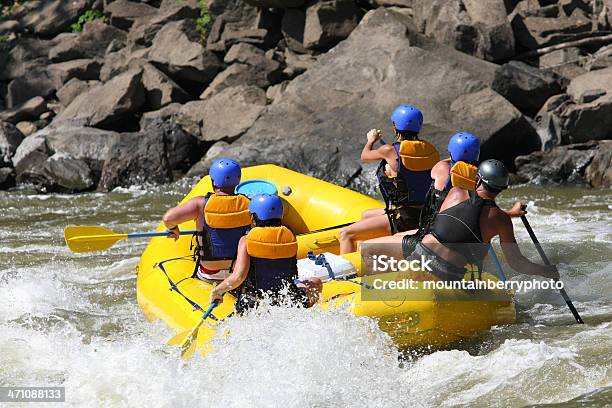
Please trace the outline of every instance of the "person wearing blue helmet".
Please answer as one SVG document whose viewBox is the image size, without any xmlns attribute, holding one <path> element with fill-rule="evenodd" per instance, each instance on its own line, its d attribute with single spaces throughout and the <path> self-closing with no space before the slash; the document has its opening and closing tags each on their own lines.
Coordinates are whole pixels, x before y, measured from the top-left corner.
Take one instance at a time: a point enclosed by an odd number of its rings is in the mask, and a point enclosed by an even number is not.
<svg viewBox="0 0 612 408">
<path fill-rule="evenodd" d="M 432 181 L 430 171 L 439 160 L 439 153 L 433 145 L 418 138 L 423 122 L 423 114 L 418 108 L 408 105 L 400 105 L 390 115 L 395 134 L 395 141 L 392 145 L 385 144 L 374 150 L 374 144 L 381 139 L 381 132 L 375 129 L 370 130 L 367 135 L 367 142 L 361 153 L 361 159 L 365 161 L 380 161 L 376 173 L 381 193 L 385 202 L 385 208 L 368 210 L 363 213 L 360 221 L 342 229 L 339 235 L 340 253 L 355 252 L 357 241 L 376 238 L 410 230 L 418 227 L 420 211 L 425 202 L 427 193 Z"/>
<path fill-rule="evenodd" d="M 240 239 L 236 258 L 231 275 L 212 289 L 209 302 L 217 301 L 222 302 L 224 294 L 230 291 L 237 294 L 236 309 L 239 314 L 256 305 L 267 295 L 273 304 L 278 304 L 285 293 L 294 303 L 308 308 L 318 301 L 322 288 L 321 279 L 314 277 L 305 279 L 296 284 L 297 276 L 297 244 L 296 237 L 290 229 L 282 224 L 283 202 L 277 195 L 260 194 L 253 197 L 249 206 L 252 227 L 248 234 Z"/>
<path fill-rule="evenodd" d="M 247 197 L 235 194 L 235 188 L 241 181 L 241 168 L 236 161 L 226 158 L 221 158 L 214 161 L 209 172 L 211 183 L 212 191 L 204 196 L 197 196 L 167 211 L 162 219 L 169 233 L 171 238 L 178 239 L 180 235 L 179 224 L 195 219 L 197 231 L 195 242 L 195 255 L 197 259 L 195 275 L 199 278 L 210 283 L 215 283 L 223 280 L 228 276 L 231 265 L 237 254 L 238 242 L 248 229 L 250 224 L 249 201 Z"/>
</svg>

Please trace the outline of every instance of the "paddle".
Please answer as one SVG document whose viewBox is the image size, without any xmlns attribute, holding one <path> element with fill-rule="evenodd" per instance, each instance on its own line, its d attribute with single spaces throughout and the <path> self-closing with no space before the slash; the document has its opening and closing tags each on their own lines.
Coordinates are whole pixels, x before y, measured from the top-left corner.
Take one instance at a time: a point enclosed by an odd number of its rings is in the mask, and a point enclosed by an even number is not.
<svg viewBox="0 0 612 408">
<path fill-rule="evenodd" d="M 88 252 L 104 250 L 109 248 L 119 241 L 125 239 L 152 237 L 168 236 L 169 232 L 153 232 L 125 234 L 116 233 L 106 228 L 95 226 L 67 226 L 64 231 L 64 236 L 66 243 L 72 252 Z M 190 230 L 188 231 L 181 231 L 179 235 L 192 235 L 195 231 Z"/>
<path fill-rule="evenodd" d="M 195 326 L 191 329 L 176 335 L 169 340 L 167 344 L 170 345 L 178 345 L 181 349 L 181 357 L 185 360 L 189 360 L 195 351 L 196 347 L 196 341 L 200 327 L 203 323 L 211 314 L 214 308 L 219 304 L 215 300 L 209 307 Z"/>
<path fill-rule="evenodd" d="M 521 219 L 535 246 L 543 261 L 547 265 L 551 265 L 551 264 L 539 242 L 525 215 L 522 215 Z M 575 308 L 571 300 L 567 294 L 564 288 L 561 288 L 560 291 L 561 294 L 574 317 L 579 324 L 585 324 Z"/>
</svg>

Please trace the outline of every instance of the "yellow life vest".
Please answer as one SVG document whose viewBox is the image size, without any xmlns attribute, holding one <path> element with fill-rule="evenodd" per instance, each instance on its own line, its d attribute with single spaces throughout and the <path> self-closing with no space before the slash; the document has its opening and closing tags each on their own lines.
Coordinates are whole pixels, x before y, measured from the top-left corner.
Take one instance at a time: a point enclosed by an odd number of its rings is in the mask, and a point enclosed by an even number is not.
<svg viewBox="0 0 612 408">
<path fill-rule="evenodd" d="M 402 141 L 400 144 L 398 153 L 402 165 L 407 169 L 411 171 L 422 171 L 431 170 L 440 159 L 439 153 L 433 144 L 426 141 L 418 140 L 412 140 L 408 141 Z"/>
<path fill-rule="evenodd" d="M 451 181 L 452 187 L 457 187 L 468 190 L 475 190 L 476 181 L 476 177 L 478 169 L 477 167 L 468 163 L 461 161 L 455 163 L 450 172 Z"/>
<path fill-rule="evenodd" d="M 249 199 L 242 195 L 223 196 L 215 195 L 211 195 L 207 200 L 204 213 L 206 225 L 210 227 L 224 229 L 235 228 L 250 225 L 251 222 L 249 208 Z"/>
<path fill-rule="evenodd" d="M 250 230 L 246 237 L 247 247 L 247 253 L 253 257 L 267 259 L 282 259 L 295 257 L 297 254 L 298 245 L 294 234 L 285 226 L 277 227 L 256 227 Z"/>
</svg>

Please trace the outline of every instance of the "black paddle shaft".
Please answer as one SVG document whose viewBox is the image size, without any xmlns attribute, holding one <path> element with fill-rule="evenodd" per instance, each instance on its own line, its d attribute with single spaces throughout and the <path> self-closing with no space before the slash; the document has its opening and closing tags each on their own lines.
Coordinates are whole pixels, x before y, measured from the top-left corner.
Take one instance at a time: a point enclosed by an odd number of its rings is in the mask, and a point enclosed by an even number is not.
<svg viewBox="0 0 612 408">
<path fill-rule="evenodd" d="M 526 216 L 522 215 L 521 219 L 527 231 L 535 245 L 537 250 L 541 257 L 543 261 L 546 265 L 551 265 L 551 264 L 535 234 L 528 221 Z M 559 290 L 561 294 L 574 317 L 579 324 L 585 324 L 575 308 L 571 300 L 563 287 Z"/>
</svg>

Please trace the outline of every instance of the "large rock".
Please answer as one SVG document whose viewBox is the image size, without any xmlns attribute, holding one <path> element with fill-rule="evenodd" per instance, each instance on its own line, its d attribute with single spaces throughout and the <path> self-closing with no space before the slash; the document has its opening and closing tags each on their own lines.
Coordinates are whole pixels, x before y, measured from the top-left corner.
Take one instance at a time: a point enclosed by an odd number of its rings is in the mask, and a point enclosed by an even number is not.
<svg viewBox="0 0 612 408">
<path fill-rule="evenodd" d="M 184 133 L 172 123 L 154 122 L 152 125 L 138 133 L 124 133 L 116 136 L 110 149 L 109 158 L 104 165 L 98 190 L 107 191 L 119 186 L 141 185 L 145 183 L 160 183 L 172 181 L 173 175 L 172 170 L 185 170 L 201 156 L 194 144 L 194 140 Z"/>
<path fill-rule="evenodd" d="M 145 102 L 145 91 L 142 81 L 142 70 L 136 69 L 124 73 L 101 85 L 95 86 L 79 96 L 59 115 L 55 118 L 54 123 L 69 123 L 73 125 L 99 127 L 105 129 L 121 129 L 125 121 L 131 119 L 134 114 L 138 112 Z"/>
<path fill-rule="evenodd" d="M 517 157 L 516 162 L 518 169 L 517 175 L 520 181 L 538 184 L 589 184 L 595 187 L 612 187 L 612 141 L 594 141 L 564 146 L 558 146 L 549 151 L 535 152 L 529 155 Z"/>
<path fill-rule="evenodd" d="M 203 93 L 201 94 L 200 98 L 205 99 L 220 92 L 224 89 L 231 87 L 245 85 L 252 85 L 262 88 L 266 88 L 271 85 L 277 83 L 282 79 L 281 75 L 280 64 L 274 60 L 269 60 L 263 64 L 254 65 L 239 63 L 235 63 L 231 65 L 223 71 L 218 74 Z"/>
<path fill-rule="evenodd" d="M 591 21 L 580 10 L 576 10 L 571 17 L 562 16 L 558 17 L 524 16 L 517 14 L 512 18 L 512 27 L 518 44 L 528 49 L 536 49 L 566 41 L 582 38 L 590 35 L 591 27 Z"/>
<path fill-rule="evenodd" d="M 347 37 L 350 33 L 357 25 L 361 16 L 361 12 L 357 7 L 354 0 L 324 0 L 316 3 L 307 8 L 304 29 L 303 44 L 306 48 L 318 50 L 323 50 L 328 49 Z"/>
<path fill-rule="evenodd" d="M 6 98 L 6 103 L 8 108 L 14 108 L 35 97 L 40 96 L 44 98 L 48 98 L 54 93 L 57 88 L 45 70 L 36 69 L 35 70 L 28 72 L 24 75 L 14 79 L 8 84 Z"/>
<path fill-rule="evenodd" d="M 65 108 L 70 105 L 77 96 L 85 92 L 92 87 L 96 85 L 100 85 L 98 81 L 83 81 L 77 78 L 73 78 L 67 82 L 64 86 L 57 91 L 56 95 L 60 104 Z"/>
<path fill-rule="evenodd" d="M 147 63 L 143 67 L 143 82 L 146 92 L 146 98 L 145 109 L 148 111 L 157 110 L 171 103 L 175 102 L 184 103 L 190 100 L 190 96 L 179 86 L 167 76 L 152 65 Z"/>
<path fill-rule="evenodd" d="M 155 15 L 137 19 L 128 34 L 128 42 L 142 46 L 150 46 L 157 32 L 168 22 L 189 19 L 197 19 L 199 16 L 199 7 L 196 2 L 179 1 L 172 0 L 163 2 L 158 11 Z"/>
<path fill-rule="evenodd" d="M 612 67 L 606 69 L 590 72 L 573 79 L 567 89 L 567 95 L 559 95 L 551 97 L 542 108 L 536 117 L 537 127 L 544 148 L 550 148 L 555 145 L 577 143 L 593 140 L 612 139 Z"/>
<path fill-rule="evenodd" d="M 140 2 L 136 2 L 125 0 L 116 0 L 106 6 L 105 12 L 110 15 L 110 23 L 117 28 L 128 31 L 137 19 L 149 19 L 159 11 L 156 8 Z"/>
<path fill-rule="evenodd" d="M 221 67 L 221 62 L 213 53 L 205 49 L 199 42 L 199 35 L 196 30 L 195 21 L 191 20 L 185 20 L 167 23 L 156 35 L 148 55 L 150 61 L 180 84 L 187 83 L 194 87 L 200 92 L 214 77 Z"/>
<path fill-rule="evenodd" d="M 16 174 L 16 179 L 18 183 L 25 183 L 44 184 L 46 180 L 44 169 L 44 164 L 51 154 L 50 150 L 48 149 L 45 136 L 35 134 L 24 139 L 17 149 L 12 159 Z"/>
<path fill-rule="evenodd" d="M 37 134 L 45 136 L 49 150 L 54 153 L 59 153 L 84 162 L 91 169 L 91 176 L 95 183 L 98 181 L 105 161 L 110 158 L 109 153 L 110 146 L 117 134 L 116 132 L 87 127 L 59 126 L 61 127 L 49 127 L 42 130 Z"/>
<path fill-rule="evenodd" d="M 202 159 L 190 168 L 186 175 L 188 177 L 202 177 L 208 174 L 211 166 L 215 159 L 222 157 L 229 146 L 230 146 L 228 142 L 220 141 L 215 143 L 208 149 L 206 153 Z"/>
<path fill-rule="evenodd" d="M 562 88 L 559 77 L 549 72 L 543 71 L 519 61 L 512 61 L 503 65 L 497 70 L 495 79 L 492 88 L 511 102 L 524 113 L 532 117 L 536 115 L 545 102 L 552 96 L 562 92 Z"/>
<path fill-rule="evenodd" d="M 127 33 L 112 26 L 106 24 L 100 20 L 95 20 L 85 25 L 83 32 L 77 33 L 61 34 L 58 44 L 49 50 L 49 58 L 54 62 L 63 62 L 76 59 L 92 59 L 104 57 L 107 48 L 112 41 L 125 43 L 127 37 Z"/>
<path fill-rule="evenodd" d="M 131 69 L 143 67 L 147 61 L 148 49 L 131 50 L 128 46 L 117 51 L 109 52 L 106 55 L 104 59 L 104 64 L 100 71 L 100 80 L 105 82 L 122 73 Z"/>
<path fill-rule="evenodd" d="M 65 192 L 70 193 L 88 190 L 94 188 L 94 183 L 90 169 L 84 161 L 60 153 L 56 153 L 48 158 L 44 164 L 43 170 L 44 174 L 47 179 L 44 186 L 46 191 Z"/>
<path fill-rule="evenodd" d="M 241 0 L 210 0 L 208 4 L 209 14 L 213 22 L 207 38 L 207 49 L 218 52 L 224 52 L 236 42 L 249 42 L 265 48 L 274 46 L 280 37 L 278 26 L 279 15 L 264 9 L 259 10 L 255 7 L 246 4 Z"/>
<path fill-rule="evenodd" d="M 9 81 L 16 78 L 21 78 L 34 72 L 43 72 L 48 64 L 48 58 L 49 50 L 56 45 L 57 40 L 42 40 L 33 38 L 21 37 L 11 49 L 7 55 L 0 54 L 0 58 L 4 59 L 2 64 L 0 64 L 0 81 Z"/>
<path fill-rule="evenodd" d="M 334 51 L 320 56 L 316 64 L 289 84 L 279 103 L 269 105 L 245 134 L 228 148 L 227 154 L 235 157 L 244 165 L 266 162 L 276 163 L 329 180 L 345 184 L 361 171 L 359 159 L 366 132 L 372 128 L 381 128 L 388 139 L 393 135 L 388 115 L 398 104 L 409 103 L 421 107 L 425 116 L 426 127 L 423 137 L 431 141 L 444 153 L 450 135 L 460 129 L 481 129 L 478 134 L 485 148 L 498 141 L 507 142 L 496 147 L 500 152 L 515 149 L 515 145 L 532 143 L 533 131 L 525 133 L 524 122 L 519 112 L 499 95 L 490 97 L 485 101 L 474 101 L 478 105 L 494 102 L 494 107 L 509 112 L 503 115 L 510 124 L 500 121 L 486 127 L 480 123 L 483 119 L 450 111 L 451 104 L 464 95 L 469 95 L 487 88 L 493 80 L 496 66 L 441 45 L 419 34 L 409 19 L 390 10 L 381 8 L 368 13 L 347 39 L 336 46 Z M 514 135 L 511 141 L 505 138 L 508 134 Z"/>
<path fill-rule="evenodd" d="M 16 124 L 22 121 L 33 120 L 37 120 L 41 114 L 47 111 L 47 105 L 45 99 L 39 96 L 29 100 L 17 107 L 0 112 L 0 121 L 11 122 L 9 123 Z"/>
<path fill-rule="evenodd" d="M 237 86 L 227 88 L 205 101 L 190 102 L 184 105 L 177 116 L 177 123 L 190 133 L 197 136 L 203 141 L 232 140 L 240 136 L 254 123 L 266 106 L 266 99 L 265 92 L 259 88 L 251 86 Z"/>
<path fill-rule="evenodd" d="M 304 30 L 306 18 L 306 14 L 304 10 L 298 9 L 290 9 L 285 11 L 282 20 L 282 31 L 287 47 L 299 53 L 304 53 L 307 51 L 303 44 L 304 40 Z"/>
<path fill-rule="evenodd" d="M 255 7 L 262 8 L 297 8 L 303 5 L 307 0 L 245 0 L 245 3 L 249 4 Z"/>
<path fill-rule="evenodd" d="M 140 128 L 142 129 L 148 127 L 152 124 L 157 121 L 165 122 L 174 120 L 179 113 L 183 106 L 178 103 L 171 103 L 158 110 L 146 112 L 142 115 L 140 122 Z"/>
<path fill-rule="evenodd" d="M 98 80 L 101 66 L 99 62 L 91 59 L 79 59 L 60 63 L 58 63 L 49 65 L 47 69 L 50 77 L 53 82 L 55 89 L 59 89 L 72 78 L 75 78 L 83 80 Z"/>
<path fill-rule="evenodd" d="M 39 36 L 46 37 L 51 37 L 61 32 L 66 31 L 69 27 L 79 16 L 93 5 L 94 0 L 48 0 L 36 2 L 28 2 L 31 8 L 20 21 L 23 27 Z"/>
<path fill-rule="evenodd" d="M 18 147 L 24 138 L 23 134 L 12 124 L 4 122 L 0 122 L 0 167 L 5 167 L 12 166 L 12 159 Z"/>
<path fill-rule="evenodd" d="M 504 0 L 432 0 L 430 1 L 419 1 L 414 3 L 414 14 L 415 20 L 421 31 L 443 43 L 451 46 L 466 53 L 490 60 L 501 60 L 513 56 L 515 45 L 512 29 L 508 21 Z"/>
</svg>

